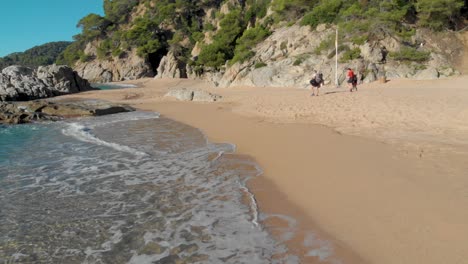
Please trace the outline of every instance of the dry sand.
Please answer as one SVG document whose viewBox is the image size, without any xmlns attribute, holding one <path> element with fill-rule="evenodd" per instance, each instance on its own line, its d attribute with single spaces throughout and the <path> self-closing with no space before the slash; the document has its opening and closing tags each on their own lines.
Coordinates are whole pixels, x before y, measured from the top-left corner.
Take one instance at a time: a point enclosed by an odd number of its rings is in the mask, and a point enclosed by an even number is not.
<svg viewBox="0 0 468 264">
<path fill-rule="evenodd" d="M 468 76 L 432 81 L 393 80 L 384 84 L 376 83 L 360 86 L 357 94 L 330 87 L 322 88 L 320 97 L 311 97 L 309 90 L 294 88 L 258 88 L 240 87 L 224 89 L 210 88 L 208 84 L 189 80 L 159 80 L 147 79 L 136 81 L 143 88 L 90 92 L 71 96 L 82 98 L 98 98 L 131 104 L 141 109 L 157 111 L 168 117 L 199 128 L 214 142 L 230 142 L 236 144 L 238 153 L 252 155 L 264 170 L 265 174 L 250 184 L 259 201 L 260 209 L 267 212 L 293 215 L 300 223 L 300 228 L 292 244 L 292 251 L 303 254 L 302 263 L 314 263 L 317 257 L 306 257 L 309 249 L 307 238 L 312 233 L 330 242 L 335 256 L 328 259 L 331 264 L 339 258 L 344 263 L 468 263 Z M 162 95 L 172 87 L 200 88 L 223 95 L 223 101 L 216 103 L 177 102 Z M 276 219 L 270 219 L 266 224 L 274 223 Z M 322 251 L 328 251 L 326 242 Z"/>
</svg>

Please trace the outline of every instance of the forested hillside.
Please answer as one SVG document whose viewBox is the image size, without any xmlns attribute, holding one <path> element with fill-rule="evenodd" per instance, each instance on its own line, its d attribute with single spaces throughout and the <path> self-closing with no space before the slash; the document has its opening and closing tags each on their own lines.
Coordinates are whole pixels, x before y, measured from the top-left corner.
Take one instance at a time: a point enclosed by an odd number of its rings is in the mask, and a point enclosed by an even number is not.
<svg viewBox="0 0 468 264">
<path fill-rule="evenodd" d="M 6 56 L 0 59 L 0 69 L 4 68 L 11 65 L 21 65 L 25 66 L 34 67 L 53 64 L 61 53 L 72 43 L 70 42 L 63 41 L 61 42 L 52 42 L 37 46 L 23 52 L 13 53 Z"/>
<path fill-rule="evenodd" d="M 218 70 L 223 67 L 246 61 L 255 55 L 255 46 L 279 28 L 295 25 L 310 26 L 312 37 L 315 29 L 319 24 L 337 25 L 340 29 L 340 43 L 350 43 L 340 46 L 340 60 L 344 61 L 361 58 L 358 45 L 383 39 L 390 36 L 408 44 L 400 50 L 391 52 L 389 57 L 394 60 L 421 61 L 429 60 L 429 51 L 420 51 L 416 48 L 419 43 L 413 43 L 417 29 L 426 29 L 432 32 L 457 31 L 467 26 L 467 1 L 461 0 L 275 0 L 112 0 L 103 0 L 105 15 L 90 14 L 79 21 L 78 25 L 83 32 L 75 37 L 75 42 L 66 49 L 57 62 L 72 65 L 96 60 L 105 61 L 114 61 L 128 57 L 135 50 L 136 55 L 151 64 L 152 70 L 156 69 L 162 57 L 171 51 L 179 62 L 189 65 L 196 71 L 201 72 L 207 68 Z M 333 44 L 333 39 L 326 39 L 321 45 L 323 49 Z M 86 49 L 90 43 L 94 44 L 94 49 Z M 315 52 L 320 53 L 320 47 Z"/>
</svg>

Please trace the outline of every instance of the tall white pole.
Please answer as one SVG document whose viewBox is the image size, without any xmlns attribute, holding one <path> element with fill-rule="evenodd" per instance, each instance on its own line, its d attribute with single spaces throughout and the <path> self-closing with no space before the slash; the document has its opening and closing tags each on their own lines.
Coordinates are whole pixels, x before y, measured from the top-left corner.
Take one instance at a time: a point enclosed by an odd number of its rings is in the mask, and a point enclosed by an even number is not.
<svg viewBox="0 0 468 264">
<path fill-rule="evenodd" d="M 337 88 L 339 86 L 338 79 L 338 24 L 336 28 L 335 46 L 335 78 L 335 82 Z"/>
</svg>

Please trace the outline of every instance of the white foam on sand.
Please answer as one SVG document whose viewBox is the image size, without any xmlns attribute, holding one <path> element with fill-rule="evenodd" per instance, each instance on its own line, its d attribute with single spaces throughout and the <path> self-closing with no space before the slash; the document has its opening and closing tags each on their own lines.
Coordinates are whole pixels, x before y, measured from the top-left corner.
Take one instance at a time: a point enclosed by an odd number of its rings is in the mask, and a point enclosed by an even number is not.
<svg viewBox="0 0 468 264">
<path fill-rule="evenodd" d="M 308 252 L 307 252 L 306 256 L 312 257 L 316 257 L 321 261 L 326 261 L 330 263 L 336 264 L 340 264 L 343 262 L 339 261 L 341 260 L 333 259 L 334 254 L 334 250 L 332 245 L 329 241 L 323 240 L 319 238 L 313 233 L 308 233 L 305 238 L 303 243 L 305 247 L 309 248 Z"/>
<path fill-rule="evenodd" d="M 43 208 L 59 208 L 47 215 L 48 223 L 63 222 L 61 226 L 52 226 L 62 233 L 72 235 L 66 232 L 78 221 L 85 230 L 99 230 L 95 237 L 94 232 L 85 232 L 78 234 L 89 242 L 81 244 L 56 242 L 58 247 L 68 250 L 82 249 L 83 259 L 89 263 L 116 260 L 122 250 L 119 246 L 129 238 L 133 241 L 142 241 L 144 245 L 132 244 L 129 263 L 153 263 L 172 255 L 171 250 L 179 250 L 187 247 L 194 248 L 175 254 L 182 258 L 188 257 L 195 249 L 197 254 L 210 256 L 204 263 L 298 263 L 297 257 L 289 255 L 279 260 L 271 259 L 276 252 L 286 253 L 285 246 L 274 240 L 258 223 L 259 213 L 255 198 L 245 185 L 246 181 L 261 171 L 253 161 L 230 155 L 235 147 L 230 144 L 203 144 L 203 137 L 194 129 L 164 119 L 144 120 L 131 114 L 85 119 L 73 122 L 62 122 L 53 127 L 48 137 L 38 140 L 37 148 L 42 152 L 34 152 L 23 161 L 26 165 L 20 170 L 12 185 L 17 186 L 20 179 L 23 186 L 8 193 L 10 201 L 16 201 L 25 193 L 38 200 Z M 162 247 L 161 251 L 139 251 L 150 242 Z M 44 221 L 30 214 L 31 222 Z M 250 200 L 247 204 L 242 203 L 247 193 Z M 130 117 L 141 121 L 125 123 Z M 40 166 L 35 166 L 31 161 L 40 160 Z M 111 124 L 116 120 L 122 120 L 123 124 Z M 66 251 L 61 251 L 55 255 L 59 256 Z M 55 241 L 46 241 L 54 246 Z M 131 155 L 142 157 L 133 159 Z"/>
</svg>

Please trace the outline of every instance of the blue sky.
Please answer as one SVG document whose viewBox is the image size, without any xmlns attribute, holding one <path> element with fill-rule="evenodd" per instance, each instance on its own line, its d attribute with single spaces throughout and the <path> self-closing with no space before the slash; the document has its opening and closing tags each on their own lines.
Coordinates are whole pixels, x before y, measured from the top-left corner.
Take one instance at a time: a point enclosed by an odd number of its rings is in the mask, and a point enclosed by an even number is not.
<svg viewBox="0 0 468 264">
<path fill-rule="evenodd" d="M 35 46 L 54 41 L 71 41 L 73 36 L 81 31 L 75 26 L 80 19 L 90 13 L 103 14 L 102 0 L 0 0 L 0 57 L 16 52 L 24 51 Z"/>
</svg>

